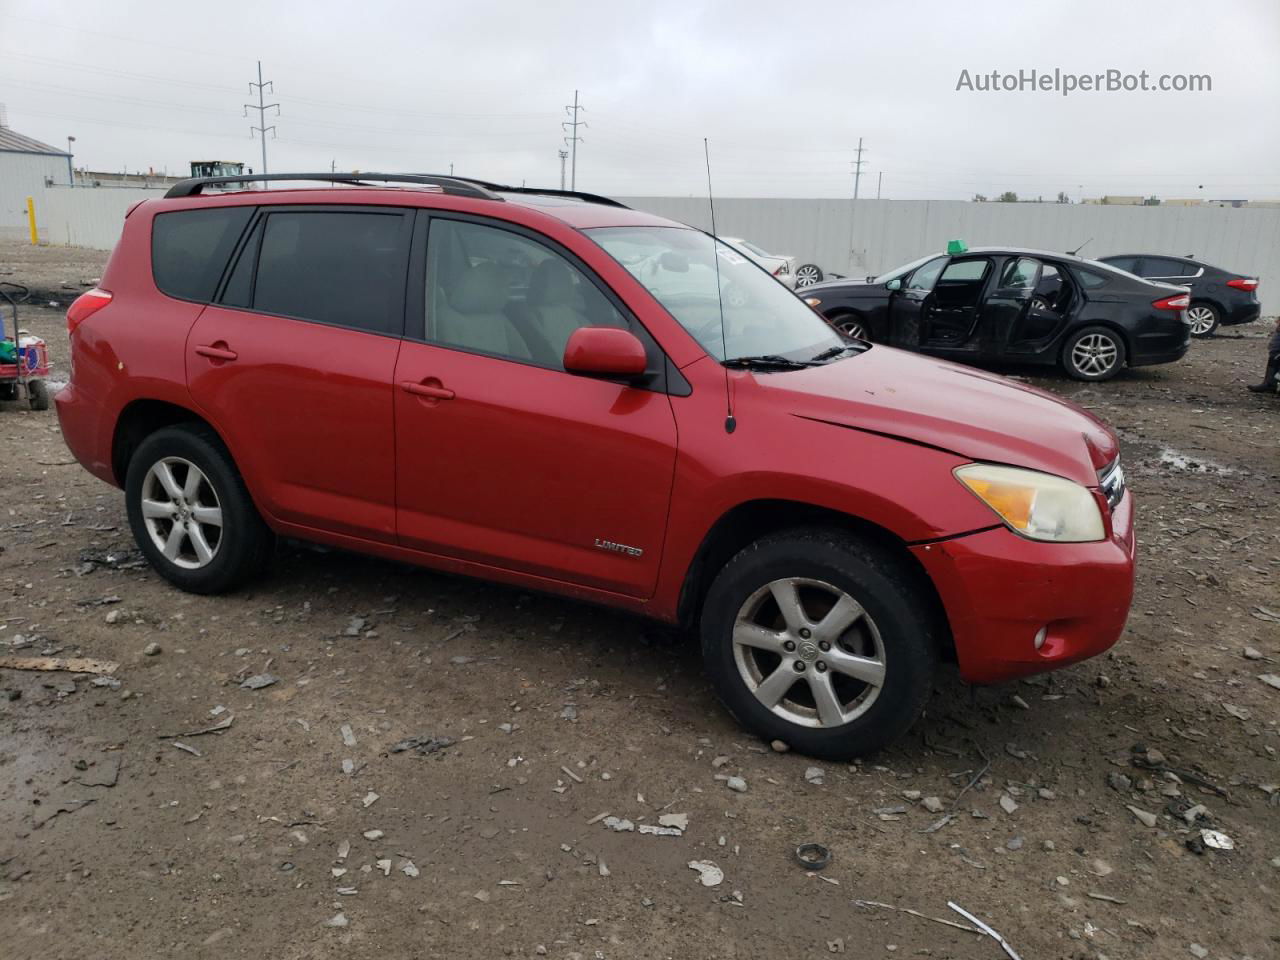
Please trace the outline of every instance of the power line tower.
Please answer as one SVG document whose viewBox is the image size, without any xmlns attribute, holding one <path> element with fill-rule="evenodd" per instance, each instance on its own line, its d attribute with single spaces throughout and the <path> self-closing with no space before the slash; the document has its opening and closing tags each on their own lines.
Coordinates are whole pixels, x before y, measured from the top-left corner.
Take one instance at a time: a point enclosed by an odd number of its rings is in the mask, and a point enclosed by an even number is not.
<svg viewBox="0 0 1280 960">
<path fill-rule="evenodd" d="M 579 91 L 575 90 L 573 106 L 565 106 L 566 113 L 573 118 L 569 121 L 562 122 L 562 128 L 571 132 L 565 139 L 565 143 L 571 150 L 571 169 L 570 190 L 576 190 L 576 154 L 578 143 L 584 142 L 578 134 L 578 128 L 588 126 L 585 122 L 579 120 L 579 113 L 584 112 L 586 108 L 579 103 Z"/>
<path fill-rule="evenodd" d="M 569 156 L 569 151 L 561 149 L 557 152 L 560 160 L 560 189 L 563 191 L 566 187 L 566 161 Z"/>
<path fill-rule="evenodd" d="M 258 112 L 258 126 L 251 126 L 251 138 L 255 131 L 260 135 L 262 151 L 262 174 L 267 174 L 267 151 L 265 134 L 269 131 L 273 133 L 273 140 L 276 135 L 276 126 L 264 126 L 265 116 L 265 111 L 274 108 L 279 116 L 280 110 L 278 103 L 266 104 L 264 100 L 265 89 L 270 88 L 274 94 L 272 81 L 263 82 L 261 62 L 257 61 L 258 83 L 249 83 L 251 95 L 256 88 L 258 99 L 258 104 L 244 104 L 244 116 L 248 116 L 248 110 L 253 109 Z"/>
<path fill-rule="evenodd" d="M 850 162 L 853 168 L 854 182 L 854 192 L 853 197 L 855 201 L 858 198 L 861 170 L 862 165 L 866 162 L 861 158 L 864 151 L 862 144 L 864 140 L 860 137 L 856 153 L 857 159 Z"/>
</svg>

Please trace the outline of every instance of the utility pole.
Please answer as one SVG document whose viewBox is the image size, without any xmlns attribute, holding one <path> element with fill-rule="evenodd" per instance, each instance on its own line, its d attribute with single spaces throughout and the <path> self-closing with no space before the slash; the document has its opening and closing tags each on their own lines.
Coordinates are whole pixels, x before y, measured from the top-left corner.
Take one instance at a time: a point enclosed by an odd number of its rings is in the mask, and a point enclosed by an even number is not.
<svg viewBox="0 0 1280 960">
<path fill-rule="evenodd" d="M 247 110 L 252 109 L 258 111 L 258 123 L 256 127 L 251 125 L 251 138 L 255 130 L 259 135 L 261 140 L 262 154 L 262 175 L 268 172 L 267 163 L 266 132 L 271 131 L 274 139 L 276 135 L 276 129 L 274 125 L 268 127 L 264 126 L 265 116 L 265 111 L 274 108 L 279 116 L 279 103 L 265 104 L 264 99 L 265 89 L 270 88 L 274 91 L 271 80 L 263 83 L 261 61 L 257 61 L 258 83 L 249 83 L 251 95 L 256 88 L 258 99 L 258 104 L 244 104 L 244 116 L 248 116 Z"/>
<path fill-rule="evenodd" d="M 569 156 L 569 151 L 561 149 L 557 152 L 560 160 L 560 188 L 563 192 L 566 187 L 566 161 Z"/>
<path fill-rule="evenodd" d="M 454 164 L 452 161 L 449 166 L 450 172 L 450 176 L 454 176 Z"/>
<path fill-rule="evenodd" d="M 860 136 L 856 154 L 858 158 L 850 163 L 853 167 L 854 181 L 854 192 L 853 196 L 854 200 L 858 200 L 859 186 L 860 182 L 861 168 L 865 161 L 862 159 L 863 149 L 863 140 Z"/>
<path fill-rule="evenodd" d="M 877 200 L 881 199 L 881 189 L 882 185 L 883 171 L 878 171 L 877 188 L 877 194 L 876 198 Z"/>
<path fill-rule="evenodd" d="M 578 128 L 588 126 L 585 122 L 579 120 L 579 113 L 584 112 L 586 108 L 579 103 L 579 91 L 575 89 L 573 106 L 565 106 L 566 113 L 573 119 L 569 121 L 562 122 L 562 128 L 571 132 L 565 139 L 565 144 L 571 148 L 571 169 L 570 190 L 576 190 L 576 153 L 578 144 L 584 140 L 578 135 Z"/>
</svg>

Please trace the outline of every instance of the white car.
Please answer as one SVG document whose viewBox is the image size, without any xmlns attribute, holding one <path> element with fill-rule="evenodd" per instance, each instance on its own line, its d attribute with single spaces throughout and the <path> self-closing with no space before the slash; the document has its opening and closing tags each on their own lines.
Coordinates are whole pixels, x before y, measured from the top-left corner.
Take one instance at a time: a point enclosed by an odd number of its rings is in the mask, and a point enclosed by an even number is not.
<svg viewBox="0 0 1280 960">
<path fill-rule="evenodd" d="M 720 240 L 767 271 L 787 287 L 794 290 L 797 283 L 795 257 L 768 253 L 759 247 L 741 238 L 721 237 Z"/>
</svg>

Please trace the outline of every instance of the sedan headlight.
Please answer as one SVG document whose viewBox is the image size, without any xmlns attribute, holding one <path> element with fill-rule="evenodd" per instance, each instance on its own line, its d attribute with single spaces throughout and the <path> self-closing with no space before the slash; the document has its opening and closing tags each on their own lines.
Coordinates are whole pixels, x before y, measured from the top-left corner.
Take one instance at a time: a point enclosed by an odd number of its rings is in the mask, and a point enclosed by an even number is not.
<svg viewBox="0 0 1280 960">
<path fill-rule="evenodd" d="M 989 507 L 1014 532 L 1035 540 L 1058 542 L 1087 542 L 1105 539 L 1105 528 L 1097 501 L 1089 489 L 1070 480 L 1037 471 L 997 465 L 974 463 L 954 470 L 956 478 Z"/>
</svg>

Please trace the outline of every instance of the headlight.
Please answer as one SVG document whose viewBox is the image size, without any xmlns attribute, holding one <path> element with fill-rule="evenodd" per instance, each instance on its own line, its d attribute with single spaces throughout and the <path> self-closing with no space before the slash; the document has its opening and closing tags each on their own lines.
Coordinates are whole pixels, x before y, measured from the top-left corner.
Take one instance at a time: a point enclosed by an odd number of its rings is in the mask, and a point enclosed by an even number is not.
<svg viewBox="0 0 1280 960">
<path fill-rule="evenodd" d="M 1061 477 L 1030 470 L 987 464 L 970 464 L 954 470 L 956 478 L 997 514 L 1008 527 L 1017 533 L 1035 540 L 1059 542 L 1085 542 L 1102 540 L 1106 533 L 1096 497 L 1086 487 Z"/>
<path fill-rule="evenodd" d="M 818 298 L 812 297 L 804 298 L 804 302 L 812 308 L 815 308 L 820 305 L 822 301 Z"/>
</svg>

